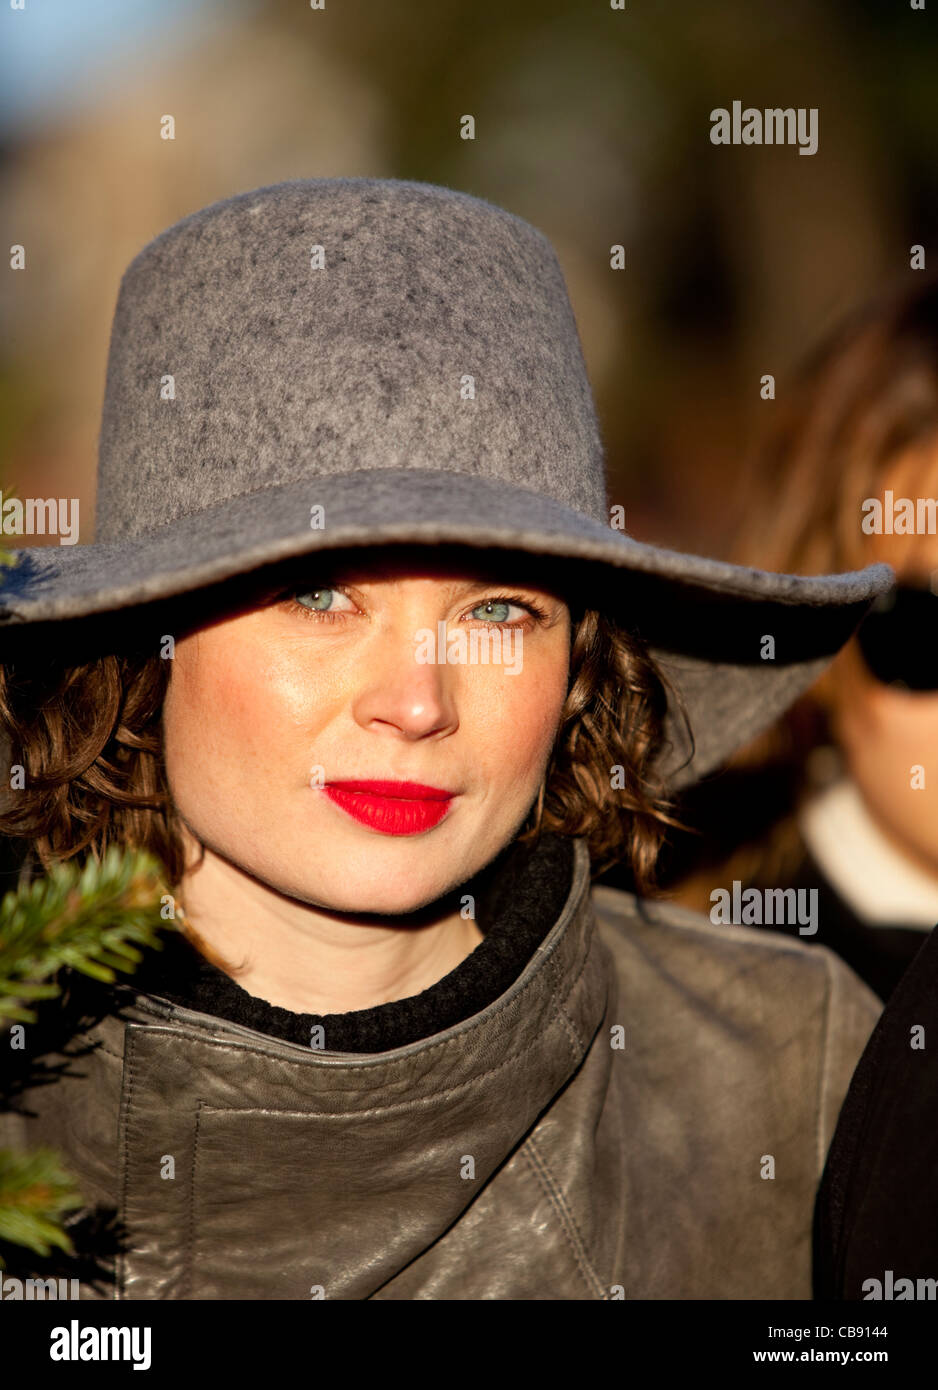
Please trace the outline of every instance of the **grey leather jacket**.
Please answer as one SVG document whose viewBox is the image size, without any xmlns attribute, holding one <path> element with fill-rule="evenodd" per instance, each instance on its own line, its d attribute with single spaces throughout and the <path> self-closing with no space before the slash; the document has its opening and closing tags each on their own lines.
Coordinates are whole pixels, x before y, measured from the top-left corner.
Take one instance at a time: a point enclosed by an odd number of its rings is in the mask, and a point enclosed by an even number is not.
<svg viewBox="0 0 938 1390">
<path fill-rule="evenodd" d="M 557 920 L 513 986 L 486 1009 L 449 1030 L 388 1053 L 357 1055 L 314 1051 L 125 987 L 130 1006 L 86 1030 L 93 1049 L 56 1082 L 25 1093 L 32 1116 L 0 1116 L 0 1145 L 54 1144 L 78 1178 L 88 1203 L 116 1210 L 127 1231 L 127 1250 L 113 1259 L 114 1289 L 103 1293 L 82 1281 L 79 1297 L 130 1299 L 810 1299 L 812 1207 L 827 1148 L 852 1071 L 881 1010 L 878 999 L 829 950 L 769 931 L 713 924 L 693 912 L 591 884 L 587 845 L 577 841 L 570 894 Z"/>
</svg>

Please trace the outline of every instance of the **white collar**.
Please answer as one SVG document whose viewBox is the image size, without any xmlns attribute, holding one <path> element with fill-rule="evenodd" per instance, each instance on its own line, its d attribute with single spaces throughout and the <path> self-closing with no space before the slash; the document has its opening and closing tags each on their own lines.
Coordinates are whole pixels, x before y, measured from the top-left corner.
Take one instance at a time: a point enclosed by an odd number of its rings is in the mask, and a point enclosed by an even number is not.
<svg viewBox="0 0 938 1390">
<path fill-rule="evenodd" d="M 891 844 L 872 818 L 854 781 L 843 777 L 811 799 L 798 816 L 801 834 L 813 858 L 833 887 L 861 920 L 870 925 L 910 926 L 931 929 L 938 923 L 938 877 L 932 877 Z"/>
</svg>

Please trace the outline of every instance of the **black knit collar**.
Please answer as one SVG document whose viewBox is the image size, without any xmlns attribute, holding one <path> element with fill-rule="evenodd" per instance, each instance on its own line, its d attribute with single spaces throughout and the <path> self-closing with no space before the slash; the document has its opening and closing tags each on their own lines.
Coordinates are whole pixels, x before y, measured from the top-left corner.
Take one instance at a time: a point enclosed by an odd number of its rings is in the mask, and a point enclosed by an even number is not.
<svg viewBox="0 0 938 1390">
<path fill-rule="evenodd" d="M 133 977 L 134 988 L 191 1009 L 225 1019 L 263 1033 L 310 1046 L 312 1029 L 321 1024 L 328 1052 L 374 1053 L 392 1050 L 451 1027 L 485 1008 L 512 985 L 558 918 L 570 892 L 573 868 L 573 842 L 569 838 L 548 833 L 532 844 L 513 842 L 479 875 L 462 889 L 474 893 L 482 942 L 451 972 L 420 994 L 367 1009 L 325 1016 L 296 1013 L 249 994 L 235 980 L 203 957 L 181 933 L 165 937 L 162 952 L 150 951 Z"/>
</svg>

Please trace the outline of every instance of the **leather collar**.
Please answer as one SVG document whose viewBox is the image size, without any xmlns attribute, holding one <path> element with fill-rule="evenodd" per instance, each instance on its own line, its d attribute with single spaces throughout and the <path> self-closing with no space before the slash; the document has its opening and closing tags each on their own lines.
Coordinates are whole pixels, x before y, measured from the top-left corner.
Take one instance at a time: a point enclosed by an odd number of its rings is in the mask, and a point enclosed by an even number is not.
<svg viewBox="0 0 938 1390">
<path fill-rule="evenodd" d="M 433 1036 L 382 1054 L 357 1056 L 317 1051 L 140 993 L 125 1009 L 121 1174 L 125 1217 L 134 1234 L 134 1248 L 119 1271 L 125 1298 L 218 1297 L 235 1285 L 239 1297 L 272 1297 L 272 1282 L 286 1281 L 274 1297 L 310 1297 L 292 1286 L 300 1276 L 323 1287 L 325 1297 L 366 1298 L 452 1225 L 578 1068 L 605 1015 L 613 976 L 593 915 L 587 842 L 576 840 L 570 892 L 555 922 L 513 985 L 481 1012 Z M 168 1160 L 186 1182 L 167 1182 L 160 1168 Z"/>
</svg>

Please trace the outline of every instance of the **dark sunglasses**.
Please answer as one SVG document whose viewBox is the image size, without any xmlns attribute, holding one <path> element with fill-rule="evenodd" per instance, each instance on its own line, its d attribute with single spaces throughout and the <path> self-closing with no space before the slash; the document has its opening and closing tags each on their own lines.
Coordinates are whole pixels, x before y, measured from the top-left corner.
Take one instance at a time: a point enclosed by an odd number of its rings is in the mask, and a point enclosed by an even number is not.
<svg viewBox="0 0 938 1390">
<path fill-rule="evenodd" d="M 884 684 L 900 682 L 911 691 L 938 691 L 938 644 L 934 640 L 938 617 L 938 595 L 923 587 L 901 585 L 878 599 L 861 624 L 856 635 L 866 665 L 875 679 Z"/>
</svg>

